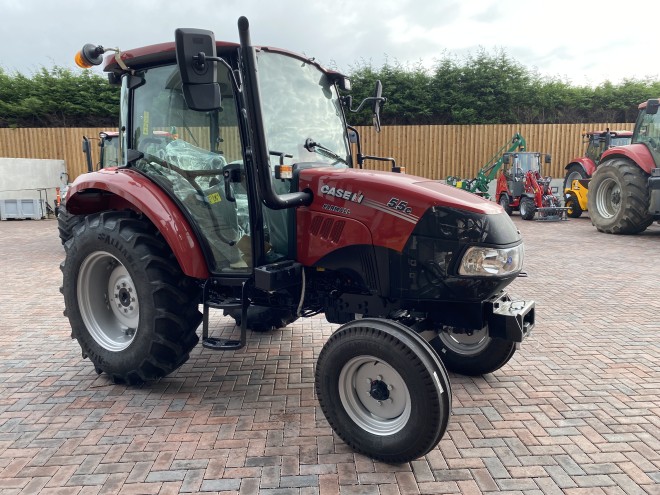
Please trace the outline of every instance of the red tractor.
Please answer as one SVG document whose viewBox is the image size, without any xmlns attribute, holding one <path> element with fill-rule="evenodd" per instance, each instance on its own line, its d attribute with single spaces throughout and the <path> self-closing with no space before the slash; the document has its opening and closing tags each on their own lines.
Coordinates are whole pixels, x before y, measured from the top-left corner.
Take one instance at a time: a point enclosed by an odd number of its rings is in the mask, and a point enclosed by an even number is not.
<svg viewBox="0 0 660 495">
<path fill-rule="evenodd" d="M 563 188 L 563 192 L 572 187 L 573 180 L 590 178 L 593 174 L 601 161 L 603 153 L 611 147 L 616 146 L 623 146 L 631 143 L 632 135 L 632 131 L 611 131 L 607 129 L 604 131 L 591 131 L 583 133 L 587 145 L 584 156 L 573 158 L 565 168 L 566 172 Z"/>
<path fill-rule="evenodd" d="M 537 152 L 515 152 L 503 154 L 503 167 L 502 172 L 498 177 L 496 191 L 496 197 L 499 203 L 510 216 L 514 210 L 519 210 L 522 220 L 533 220 L 538 212 L 538 220 L 554 220 L 565 219 L 565 208 L 561 206 L 559 200 L 553 193 L 551 186 L 551 177 L 542 175 L 542 156 L 546 164 L 552 161 L 550 155 L 543 155 Z"/>
<path fill-rule="evenodd" d="M 122 89 L 121 136 L 122 162 L 119 167 L 80 175 L 71 187 L 65 208 L 82 219 L 66 243 L 62 290 L 73 337 L 99 373 L 105 372 L 117 382 L 132 384 L 162 378 L 182 366 L 199 340 L 197 330 L 201 322 L 202 345 L 209 350 L 236 350 L 246 344 L 247 331 L 272 331 L 300 318 L 323 313 L 329 322 L 341 325 L 326 342 L 317 360 L 315 384 L 320 406 L 332 428 L 355 450 L 388 462 L 406 462 L 432 450 L 445 432 L 451 411 L 451 390 L 447 370 L 476 376 L 505 366 L 534 325 L 534 301 L 512 299 L 503 289 L 521 273 L 524 252 L 521 236 L 513 222 L 497 204 L 439 182 L 398 173 L 361 170 L 364 160 L 380 158 L 362 155 L 358 133 L 345 122 L 352 100 L 338 92 L 351 89 L 347 77 L 323 68 L 313 59 L 275 48 L 251 46 L 247 18 L 238 20 L 240 44 L 215 41 L 212 31 L 176 29 L 175 42 L 143 47 L 105 57 L 103 46 L 86 45 L 77 58 L 86 65 L 99 64 Z M 236 321 L 238 338 L 225 339 L 209 335 L 209 310 L 223 310 Z M 373 97 L 367 98 L 377 124 L 383 99 L 379 82 Z M 178 139 L 154 139 L 153 130 L 164 131 L 179 128 Z M 357 138 L 357 154 L 353 157 L 348 134 Z"/>
<path fill-rule="evenodd" d="M 96 170 L 108 167 L 117 167 L 120 163 L 119 140 L 119 131 L 101 131 L 98 138 L 99 154 L 99 159 Z M 62 190 L 60 200 L 56 205 L 56 215 L 58 219 L 58 226 L 59 236 L 63 245 L 71 236 L 73 228 L 83 219 L 79 216 L 71 215 L 64 206 L 68 192 L 68 185 Z M 82 144 L 82 150 L 84 154 L 88 172 L 94 171 L 91 143 L 92 139 L 83 135 Z"/>
<path fill-rule="evenodd" d="M 642 232 L 655 221 L 660 221 L 660 124 L 660 99 L 651 99 L 639 105 L 639 112 L 630 145 L 613 147 L 604 152 L 589 185 L 588 196 L 588 209 L 592 223 L 599 231 L 614 234 L 636 234 Z"/>
<path fill-rule="evenodd" d="M 96 169 L 119 166 L 120 162 L 119 141 L 119 131 L 101 131 L 98 138 L 99 154 L 99 161 Z M 88 172 L 94 171 L 91 147 L 91 139 L 83 135 L 82 145 L 83 153 L 85 154 Z"/>
</svg>

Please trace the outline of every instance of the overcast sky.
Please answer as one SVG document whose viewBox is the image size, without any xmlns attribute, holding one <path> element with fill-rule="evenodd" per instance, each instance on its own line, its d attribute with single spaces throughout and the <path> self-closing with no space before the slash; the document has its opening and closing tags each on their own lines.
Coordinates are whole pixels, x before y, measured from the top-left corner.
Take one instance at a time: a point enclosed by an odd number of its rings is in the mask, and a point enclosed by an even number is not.
<svg viewBox="0 0 660 495">
<path fill-rule="evenodd" d="M 658 0 L 639 0 L 632 2 L 565 0 L 381 0 L 377 1 L 315 0 L 113 0 L 98 2 L 91 0 L 0 0 L 0 66 L 8 73 L 18 71 L 29 76 L 42 67 L 60 66 L 74 68 L 73 57 L 85 42 L 124 49 L 173 40 L 175 27 L 192 27 L 213 30 L 217 40 L 238 41 L 237 20 L 242 14 L 249 18 L 253 44 L 275 46 L 306 54 L 329 66 L 348 72 L 363 61 L 380 68 L 386 58 L 403 63 L 421 62 L 430 67 L 436 59 L 449 55 L 461 58 L 482 48 L 493 54 L 498 48 L 529 69 L 579 85 L 596 85 L 608 80 L 618 84 L 624 78 L 660 78 L 660 29 L 657 22 Z"/>
</svg>

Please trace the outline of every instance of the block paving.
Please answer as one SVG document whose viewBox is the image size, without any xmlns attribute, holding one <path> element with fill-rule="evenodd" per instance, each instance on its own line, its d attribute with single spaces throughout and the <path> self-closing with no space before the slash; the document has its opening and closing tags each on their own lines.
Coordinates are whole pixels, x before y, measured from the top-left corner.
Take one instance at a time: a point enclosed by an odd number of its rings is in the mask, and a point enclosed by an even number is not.
<svg viewBox="0 0 660 495">
<path fill-rule="evenodd" d="M 331 430 L 321 412 L 313 389 L 314 364 L 325 340 L 337 328 L 320 317 L 298 321 L 284 329 L 265 334 L 250 334 L 248 347 L 236 352 L 212 352 L 197 345 L 187 363 L 167 378 L 137 387 L 114 385 L 82 356 L 62 310 L 60 263 L 64 257 L 55 220 L 0 221 L 0 493 L 57 495 L 126 494 L 202 494 L 325 495 L 470 494 L 493 493 L 537 495 L 660 494 L 660 226 L 655 224 L 641 236 L 611 236 L 598 233 L 587 218 L 551 223 L 527 222 L 513 216 L 526 242 L 525 278 L 518 278 L 510 287 L 512 294 L 536 300 L 537 328 L 505 368 L 480 378 L 452 375 L 453 411 L 446 436 L 430 454 L 407 464 L 388 465 L 354 453 Z M 232 321 L 217 313 L 212 314 L 212 336 L 235 333 Z"/>
</svg>

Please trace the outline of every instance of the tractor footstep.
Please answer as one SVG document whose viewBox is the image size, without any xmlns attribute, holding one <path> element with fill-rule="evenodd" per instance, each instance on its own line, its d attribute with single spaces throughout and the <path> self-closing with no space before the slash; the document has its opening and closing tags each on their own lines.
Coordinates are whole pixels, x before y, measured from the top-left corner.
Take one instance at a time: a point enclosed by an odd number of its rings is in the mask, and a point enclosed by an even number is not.
<svg viewBox="0 0 660 495">
<path fill-rule="evenodd" d="M 206 348 L 212 350 L 237 350 L 243 347 L 241 340 L 227 339 L 223 339 L 217 338 L 209 337 L 202 340 L 202 345 Z"/>
</svg>

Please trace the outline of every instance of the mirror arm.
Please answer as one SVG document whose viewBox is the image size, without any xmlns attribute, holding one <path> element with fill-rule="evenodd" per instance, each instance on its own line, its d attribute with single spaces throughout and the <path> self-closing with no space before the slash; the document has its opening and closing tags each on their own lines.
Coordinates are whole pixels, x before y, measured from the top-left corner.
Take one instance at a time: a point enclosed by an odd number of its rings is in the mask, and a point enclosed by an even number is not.
<svg viewBox="0 0 660 495">
<path fill-rule="evenodd" d="M 380 102 L 384 104 L 387 100 L 387 98 L 383 97 L 368 97 L 366 98 L 362 101 L 357 109 L 352 109 L 350 105 L 352 104 L 352 98 L 350 97 L 346 97 L 351 99 L 349 99 L 345 100 L 349 102 L 348 110 L 353 113 L 357 113 L 361 111 L 364 106 L 368 103 L 376 101 Z"/>
</svg>

